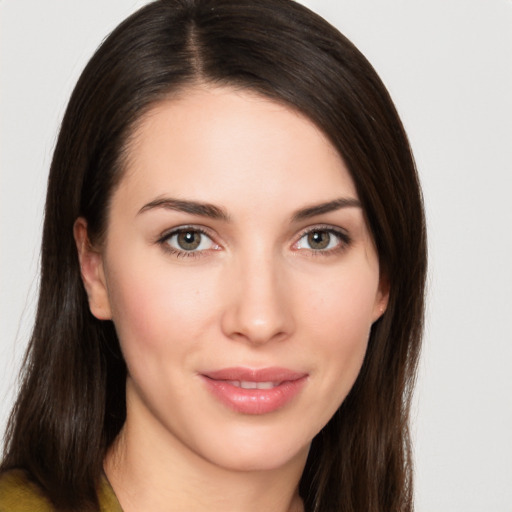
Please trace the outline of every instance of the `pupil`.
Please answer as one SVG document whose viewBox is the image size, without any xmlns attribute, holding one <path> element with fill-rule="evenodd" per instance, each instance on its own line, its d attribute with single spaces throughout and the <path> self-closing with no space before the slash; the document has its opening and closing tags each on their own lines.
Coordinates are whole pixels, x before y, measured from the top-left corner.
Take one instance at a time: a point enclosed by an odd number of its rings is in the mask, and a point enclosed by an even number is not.
<svg viewBox="0 0 512 512">
<path fill-rule="evenodd" d="M 316 249 L 325 249 L 329 245 L 330 237 L 329 233 L 325 231 L 314 231 L 308 235 L 308 242 L 311 248 Z"/>
<path fill-rule="evenodd" d="M 191 231 L 185 231 L 178 234 L 178 239 L 177 237 L 178 244 L 182 249 L 187 250 L 193 250 L 197 248 L 200 244 L 200 236 L 197 232 Z"/>
</svg>

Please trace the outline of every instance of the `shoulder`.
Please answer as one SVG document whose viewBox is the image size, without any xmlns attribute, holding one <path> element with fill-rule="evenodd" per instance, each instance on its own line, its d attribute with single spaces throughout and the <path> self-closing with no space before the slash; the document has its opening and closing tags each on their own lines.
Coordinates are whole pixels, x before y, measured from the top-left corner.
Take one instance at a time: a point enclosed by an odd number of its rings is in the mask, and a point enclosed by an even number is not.
<svg viewBox="0 0 512 512">
<path fill-rule="evenodd" d="M 0 474 L 0 512 L 52 512 L 54 509 L 36 484 L 30 480 L 25 472 L 21 470 L 12 470 Z"/>
<path fill-rule="evenodd" d="M 100 512 L 123 512 L 121 507 L 113 490 L 105 475 L 103 475 L 98 488 L 98 497 L 100 505 Z"/>
<path fill-rule="evenodd" d="M 54 508 L 51 504 L 45 497 L 38 485 L 30 479 L 26 472 L 22 470 L 11 470 L 0 474 L 0 512 L 54 512 Z M 100 504 L 100 512 L 122 512 L 120 505 L 107 479 L 103 475 L 98 488 L 98 497 Z"/>
</svg>

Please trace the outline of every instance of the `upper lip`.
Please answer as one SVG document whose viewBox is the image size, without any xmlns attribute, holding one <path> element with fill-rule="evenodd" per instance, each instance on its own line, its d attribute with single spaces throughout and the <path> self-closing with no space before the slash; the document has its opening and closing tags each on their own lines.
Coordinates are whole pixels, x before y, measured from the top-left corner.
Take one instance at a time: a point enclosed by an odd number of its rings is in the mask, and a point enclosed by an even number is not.
<svg viewBox="0 0 512 512">
<path fill-rule="evenodd" d="M 277 382 L 294 381 L 307 376 L 307 372 L 301 372 L 279 367 L 270 367 L 258 369 L 254 369 L 242 367 L 232 367 L 216 370 L 208 371 L 201 374 L 213 380 L 234 381 L 259 382 Z"/>
</svg>

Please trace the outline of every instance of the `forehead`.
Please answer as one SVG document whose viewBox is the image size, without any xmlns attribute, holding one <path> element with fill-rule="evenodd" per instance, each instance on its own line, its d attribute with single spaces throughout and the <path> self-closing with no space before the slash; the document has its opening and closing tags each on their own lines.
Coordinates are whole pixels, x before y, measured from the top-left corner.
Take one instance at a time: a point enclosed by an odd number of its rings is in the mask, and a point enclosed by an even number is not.
<svg viewBox="0 0 512 512">
<path fill-rule="evenodd" d="M 353 182 L 340 155 L 321 130 L 305 116 L 286 106 L 250 92 L 226 88 L 204 86 L 195 88 L 156 104 L 139 122 L 129 142 L 124 176 L 119 188 L 149 200 L 163 194 L 212 202 L 253 201 L 252 207 L 260 207 L 276 199 L 282 201 L 286 198 L 307 203 L 341 195 L 357 198 Z"/>
</svg>

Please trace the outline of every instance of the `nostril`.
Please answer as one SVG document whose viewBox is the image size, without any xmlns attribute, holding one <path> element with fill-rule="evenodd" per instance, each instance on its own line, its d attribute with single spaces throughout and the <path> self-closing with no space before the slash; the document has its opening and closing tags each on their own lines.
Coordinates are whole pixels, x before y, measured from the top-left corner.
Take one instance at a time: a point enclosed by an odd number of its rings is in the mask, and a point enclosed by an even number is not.
<svg viewBox="0 0 512 512">
<path fill-rule="evenodd" d="M 269 248 L 240 256 L 237 260 L 238 265 L 230 276 L 227 285 L 224 289 L 226 302 L 222 307 L 222 329 L 225 335 L 234 339 L 254 344 L 264 344 L 270 341 L 283 340 L 292 333 L 295 324 L 293 308 L 288 286 L 286 286 L 285 277 L 278 267 L 278 260 L 268 258 Z"/>
<path fill-rule="evenodd" d="M 224 312 L 222 320 L 222 329 L 227 336 L 236 339 L 242 339 L 254 344 L 263 344 L 272 340 L 277 341 L 285 338 L 293 331 L 293 313 L 282 304 L 278 306 L 272 306 L 268 304 L 254 303 L 250 304 L 238 303 L 229 308 Z"/>
</svg>

